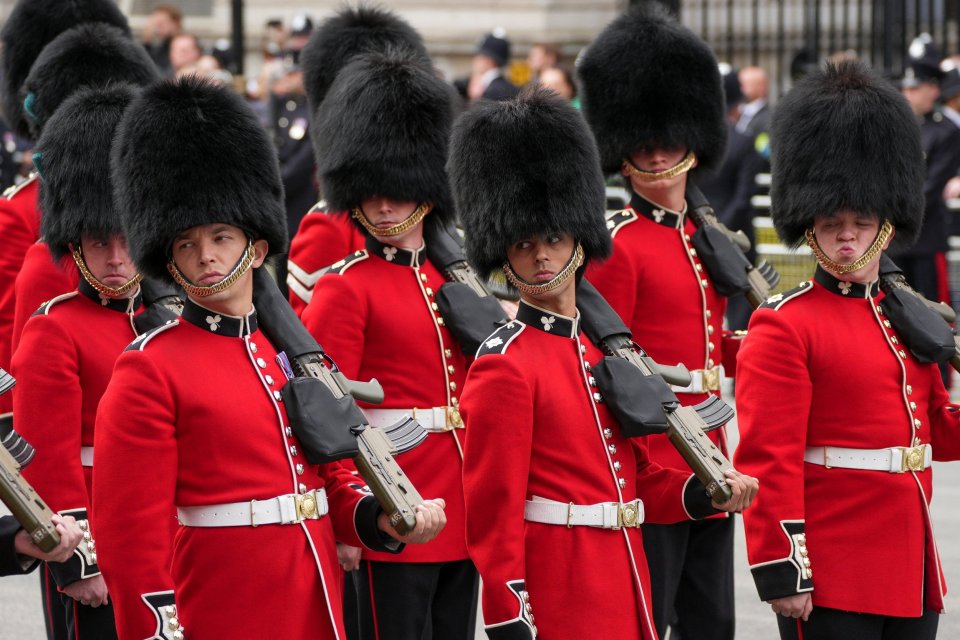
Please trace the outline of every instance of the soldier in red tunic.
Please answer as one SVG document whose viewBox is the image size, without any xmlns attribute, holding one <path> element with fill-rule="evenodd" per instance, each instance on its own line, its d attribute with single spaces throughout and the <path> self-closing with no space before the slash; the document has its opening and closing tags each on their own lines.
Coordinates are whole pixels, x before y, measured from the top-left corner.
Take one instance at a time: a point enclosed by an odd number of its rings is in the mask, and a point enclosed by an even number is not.
<svg viewBox="0 0 960 640">
<path fill-rule="evenodd" d="M 83 276 L 77 290 L 57 296 L 40 307 L 26 325 L 13 361 L 13 373 L 18 379 L 14 401 L 18 429 L 37 449 L 36 457 L 23 473 L 56 513 L 73 516 L 87 532 L 85 541 L 68 561 L 46 564 L 61 593 L 45 592 L 47 609 L 64 608 L 72 638 L 116 638 L 116 632 L 106 586 L 97 564 L 95 519 L 90 505 L 94 454 L 94 424 L 97 407 L 111 375 L 116 358 L 139 333 L 135 317 L 141 312 L 140 277 L 128 253 L 119 213 L 113 205 L 109 168 L 110 147 L 117 123 L 134 96 L 133 87 L 119 85 L 109 90 L 83 90 L 67 100 L 39 137 L 36 148 L 41 176 L 42 233 L 56 260 L 70 254 Z"/>
<path fill-rule="evenodd" d="M 756 480 L 730 471 L 728 477 L 735 497 L 723 505 L 711 505 L 702 485 L 691 473 L 662 467 L 649 459 L 645 440 L 624 438 L 596 385 L 593 370 L 603 355 L 581 335 L 574 286 L 586 262 L 608 255 L 611 243 L 604 222 L 604 187 L 596 151 L 586 125 L 574 108 L 550 91 L 539 90 L 508 103 L 477 104 L 458 121 L 451 141 L 450 178 L 465 227 L 468 257 L 483 278 L 501 267 L 522 297 L 516 319 L 494 332 L 482 345 L 468 375 L 461 406 L 468 427 L 464 463 L 464 489 L 467 508 L 467 546 L 483 578 L 483 614 L 490 639 L 572 638 L 656 639 L 640 522 L 673 522 L 747 507 L 757 489 Z"/>
<path fill-rule="evenodd" d="M 323 192 L 333 211 L 348 212 L 366 236 L 365 249 L 346 256 L 318 281 L 302 320 L 349 378 L 378 378 L 385 391 L 385 403 L 366 412 L 373 425 L 391 424 L 403 415 L 411 415 L 430 432 L 426 442 L 398 459 L 422 493 L 445 498 L 448 528 L 432 543 L 397 556 L 365 551 L 359 572 L 355 575 L 360 611 L 360 638 L 418 638 L 425 634 L 450 640 L 474 638 L 477 576 L 466 550 L 461 472 L 463 426 L 457 406 L 467 371 L 467 360 L 439 312 L 436 295 L 446 278 L 426 256 L 424 225 L 445 223 L 454 216 L 444 164 L 452 118 L 451 90 L 418 57 L 405 53 L 388 55 L 374 54 L 355 58 L 338 75 L 315 118 L 319 171 Z"/>
<path fill-rule="evenodd" d="M 0 86 L 4 121 L 23 139 L 32 138 L 20 90 L 38 56 L 46 45 L 62 32 L 82 23 L 100 22 L 116 26 L 130 35 L 127 20 L 112 0 L 83 0 L 68 2 L 60 0 L 19 0 L 8 16 L 0 33 L 3 50 Z M 0 236 L 4 242 L 4 250 L 0 256 L 0 368 L 10 369 L 15 303 L 15 281 L 28 250 L 40 237 L 40 215 L 36 176 L 33 172 L 23 183 L 7 188 L 0 200 Z M 12 394 L 0 395 L 0 419 L 10 420 L 12 415 Z M 64 288 L 57 290 L 57 294 L 72 290 L 78 282 L 75 275 Z M 39 305 L 38 301 L 26 314 L 32 313 Z"/>
<path fill-rule="evenodd" d="M 917 235 L 923 215 L 924 160 L 918 127 L 906 102 L 887 82 L 859 64 L 847 63 L 820 72 L 796 86 L 777 106 L 771 137 L 777 140 L 773 156 L 772 218 L 782 240 L 790 246 L 808 242 L 820 262 L 813 279 L 788 292 L 771 297 L 753 316 L 739 356 L 737 394 L 741 440 L 736 455 L 737 466 L 761 479 L 765 489 L 745 519 L 748 556 L 759 594 L 779 615 L 781 638 L 881 640 L 893 638 L 917 640 L 934 639 L 946 589 L 931 524 L 932 461 L 960 458 L 960 427 L 956 405 L 951 405 L 936 366 L 906 345 L 911 326 L 885 311 L 890 297 L 877 288 L 881 253 L 892 241 L 907 247 Z"/>
<path fill-rule="evenodd" d="M 141 45 L 130 38 L 122 29 L 104 23 L 84 23 L 63 32 L 46 46 L 35 61 L 21 90 L 29 107 L 26 116 L 34 139 L 39 139 L 48 121 L 68 97 L 84 87 L 96 87 L 119 83 L 130 83 L 141 87 L 160 78 L 153 63 Z M 42 238 L 30 247 L 16 276 L 14 321 L 12 349 L 16 351 L 24 324 L 42 303 L 58 295 L 75 289 L 79 275 L 73 262 L 67 255 L 63 261 L 53 261 L 46 240 Z M 40 154 L 34 161 L 42 167 L 43 159 Z"/>
<path fill-rule="evenodd" d="M 251 268 L 260 268 L 267 255 L 285 251 L 287 236 L 279 169 L 271 144 L 249 107 L 232 91 L 189 77 L 152 86 L 131 106 L 120 126 L 112 157 L 113 177 L 135 262 L 149 275 L 173 277 L 189 294 L 182 317 L 133 342 L 120 358 L 97 415 L 94 508 L 97 514 L 100 558 L 114 601 L 119 632 L 122 638 L 344 638 L 335 539 L 384 551 L 398 549 L 397 536 L 375 501 L 340 464 L 310 465 L 288 421 L 281 391 L 286 378 L 275 348 L 258 327 L 253 305 Z M 443 525 L 442 500 L 419 505 L 418 525 L 403 541 L 420 542 L 433 538 Z M 164 521 L 175 506 L 181 525 L 172 543 Z"/>
<path fill-rule="evenodd" d="M 628 325 L 638 343 L 659 363 L 685 365 L 693 375 L 691 385 L 673 388 L 682 405 L 693 405 L 719 393 L 724 373 L 732 375 L 732 342 L 724 339 L 722 326 L 726 302 L 694 246 L 697 227 L 687 214 L 687 178 L 720 165 L 727 135 L 723 92 L 717 64 L 708 46 L 653 3 L 646 3 L 612 22 L 589 48 L 580 66 L 584 113 L 596 137 L 604 171 L 624 175 L 632 195 L 629 207 L 607 220 L 614 241 L 612 258 L 591 268 L 588 278 Z M 734 636 L 733 546 L 734 520 L 726 515 L 705 521 L 644 525 L 644 544 L 649 558 L 655 622 L 661 637 L 672 624 L 683 637 L 704 640 L 732 640 Z M 671 469 L 689 469 L 665 435 L 648 438 L 651 459 Z M 709 432 L 710 439 L 728 456 L 724 428 Z"/>
<path fill-rule="evenodd" d="M 311 115 L 315 115 L 340 70 L 357 55 L 382 52 L 389 48 L 405 50 L 429 64 L 430 59 L 420 35 L 406 22 L 393 12 L 379 7 L 362 5 L 355 7 L 345 7 L 323 22 L 312 35 L 302 54 L 305 83 Z M 314 286 L 327 267 L 347 255 L 364 248 L 365 236 L 359 227 L 350 223 L 350 216 L 328 212 L 326 201 L 322 200 L 302 219 L 296 234 L 291 240 L 286 279 L 291 306 L 300 315 L 312 298 Z M 314 134 L 315 157 L 319 158 L 320 149 L 327 145 Z"/>
</svg>

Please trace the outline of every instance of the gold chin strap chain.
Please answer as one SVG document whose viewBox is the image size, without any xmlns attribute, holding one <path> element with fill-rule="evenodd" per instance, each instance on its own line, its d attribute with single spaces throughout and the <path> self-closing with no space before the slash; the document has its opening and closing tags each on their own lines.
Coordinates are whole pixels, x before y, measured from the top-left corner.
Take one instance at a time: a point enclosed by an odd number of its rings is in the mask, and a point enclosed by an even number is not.
<svg viewBox="0 0 960 640">
<path fill-rule="evenodd" d="M 569 279 L 584 262 L 584 254 L 582 246 L 579 242 L 571 258 L 562 270 L 550 280 L 541 284 L 533 284 L 520 279 L 512 269 L 509 262 L 505 262 L 502 268 L 505 275 L 510 284 L 521 292 L 530 295 L 539 295 L 556 289 Z"/>
<path fill-rule="evenodd" d="M 689 151 L 685 157 L 678 163 L 672 167 L 662 171 L 647 171 L 639 169 L 629 160 L 624 160 L 622 165 L 627 174 L 634 176 L 645 182 L 653 182 L 672 178 L 687 172 L 693 167 L 697 159 L 694 151 Z"/>
<path fill-rule="evenodd" d="M 191 296 L 202 298 L 218 293 L 227 289 L 237 282 L 249 269 L 255 260 L 255 252 L 252 240 L 249 240 L 244 254 L 230 273 L 219 282 L 209 286 L 202 286 L 193 284 L 185 277 L 172 260 L 167 264 L 167 268 L 176 282 Z"/>
<path fill-rule="evenodd" d="M 90 271 L 86 263 L 82 253 L 82 249 L 79 247 L 72 250 L 72 256 L 82 276 L 96 291 L 105 296 L 111 298 L 120 298 L 138 286 L 143 277 L 142 273 L 138 273 L 121 286 L 117 287 L 111 287 L 98 280 Z"/>
<path fill-rule="evenodd" d="M 822 250 L 817 242 L 812 228 L 808 228 L 805 232 L 807 243 L 822 267 L 836 274 L 844 274 L 853 272 L 863 268 L 879 255 L 893 230 L 893 226 L 889 220 L 885 220 L 872 244 L 860 258 L 849 264 L 838 263 L 829 258 Z"/>
<path fill-rule="evenodd" d="M 371 234 L 375 236 L 388 237 L 399 235 L 409 230 L 418 224 L 432 208 L 432 205 L 428 203 L 421 203 L 406 219 L 391 227 L 385 228 L 380 228 L 371 224 L 363 212 L 359 207 L 352 210 L 352 216 Z"/>
</svg>

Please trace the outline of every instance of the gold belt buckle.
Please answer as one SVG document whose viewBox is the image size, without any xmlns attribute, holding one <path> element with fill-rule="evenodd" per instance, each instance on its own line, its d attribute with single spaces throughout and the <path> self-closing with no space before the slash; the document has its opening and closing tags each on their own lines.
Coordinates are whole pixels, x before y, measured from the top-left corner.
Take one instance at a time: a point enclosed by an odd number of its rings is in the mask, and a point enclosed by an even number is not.
<svg viewBox="0 0 960 640">
<path fill-rule="evenodd" d="M 924 461 L 925 445 L 921 445 L 914 447 L 899 447 L 902 453 L 901 472 L 914 471 L 924 471 Z"/>
<path fill-rule="evenodd" d="M 446 406 L 446 426 L 445 430 L 464 429 L 464 424 L 457 406 Z"/>
<path fill-rule="evenodd" d="M 702 370 L 703 388 L 706 391 L 716 391 L 720 389 L 720 370 L 719 366 Z"/>
<path fill-rule="evenodd" d="M 618 505 L 618 526 L 631 528 L 639 526 L 639 510 L 635 501 L 630 503 L 622 504 Z"/>
<path fill-rule="evenodd" d="M 304 494 L 294 496 L 296 514 L 298 521 L 309 519 L 315 519 L 319 518 L 316 494 L 316 489 Z"/>
</svg>

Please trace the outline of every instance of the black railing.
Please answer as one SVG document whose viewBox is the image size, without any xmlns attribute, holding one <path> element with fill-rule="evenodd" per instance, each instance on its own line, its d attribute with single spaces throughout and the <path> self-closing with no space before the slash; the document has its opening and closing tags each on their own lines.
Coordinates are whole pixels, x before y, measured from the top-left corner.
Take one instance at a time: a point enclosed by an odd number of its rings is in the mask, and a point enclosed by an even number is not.
<svg viewBox="0 0 960 640">
<path fill-rule="evenodd" d="M 712 46 L 718 58 L 735 66 L 758 65 L 765 68 L 772 77 L 772 92 L 780 95 L 791 83 L 791 78 L 803 73 L 833 54 L 847 50 L 852 51 L 883 73 L 894 76 L 902 72 L 904 58 L 911 39 L 923 32 L 929 33 L 945 55 L 956 53 L 960 42 L 958 23 L 960 0 L 631 0 L 635 2 L 661 2 L 678 14 L 683 22 Z"/>
</svg>

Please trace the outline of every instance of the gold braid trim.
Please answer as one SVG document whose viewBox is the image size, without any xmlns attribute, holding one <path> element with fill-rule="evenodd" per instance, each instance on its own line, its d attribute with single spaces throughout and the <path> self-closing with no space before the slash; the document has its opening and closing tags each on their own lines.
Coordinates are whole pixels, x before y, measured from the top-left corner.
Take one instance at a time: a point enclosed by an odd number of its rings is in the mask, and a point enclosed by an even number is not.
<svg viewBox="0 0 960 640">
<path fill-rule="evenodd" d="M 836 274 L 844 274 L 853 272 L 863 268 L 879 255 L 893 230 L 893 226 L 889 220 L 885 220 L 874 241 L 861 257 L 849 264 L 840 264 L 827 257 L 817 242 L 812 228 L 808 228 L 805 232 L 807 243 L 822 267 Z"/>
<path fill-rule="evenodd" d="M 167 267 L 175 281 L 191 296 L 202 298 L 218 293 L 227 289 L 237 282 L 249 269 L 255 260 L 255 252 L 252 240 L 250 240 L 243 255 L 231 272 L 218 283 L 207 286 L 196 285 L 190 282 L 180 271 L 172 259 L 168 262 Z"/>
<path fill-rule="evenodd" d="M 634 176 L 645 182 L 653 182 L 672 178 L 687 172 L 693 167 L 697 159 L 694 151 L 689 151 L 685 157 L 678 163 L 672 167 L 662 171 L 647 171 L 639 169 L 629 160 L 624 160 L 622 165 L 627 174 Z"/>
<path fill-rule="evenodd" d="M 574 274 L 584 261 L 584 254 L 582 246 L 579 242 L 574 252 L 567 264 L 559 273 L 547 282 L 540 284 L 533 284 L 523 280 L 517 276 L 508 262 L 504 263 L 502 269 L 509 283 L 519 291 L 529 295 L 539 295 L 553 290 L 559 287 Z"/>
<path fill-rule="evenodd" d="M 143 277 L 142 273 L 137 273 L 125 283 L 118 287 L 111 287 L 103 283 L 96 278 L 89 269 L 82 254 L 82 249 L 79 247 L 72 251 L 72 256 L 82 276 L 96 291 L 105 296 L 111 298 L 120 298 L 138 286 Z"/>
<path fill-rule="evenodd" d="M 404 220 L 394 226 L 386 228 L 379 228 L 371 224 L 363 212 L 359 207 L 352 210 L 352 216 L 371 234 L 375 236 L 388 237 L 399 235 L 409 230 L 422 221 L 426 214 L 431 211 L 432 205 L 428 203 L 422 203 Z"/>
</svg>

